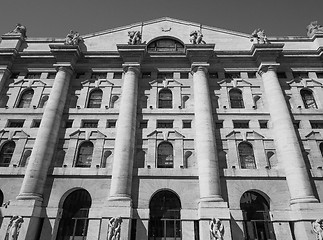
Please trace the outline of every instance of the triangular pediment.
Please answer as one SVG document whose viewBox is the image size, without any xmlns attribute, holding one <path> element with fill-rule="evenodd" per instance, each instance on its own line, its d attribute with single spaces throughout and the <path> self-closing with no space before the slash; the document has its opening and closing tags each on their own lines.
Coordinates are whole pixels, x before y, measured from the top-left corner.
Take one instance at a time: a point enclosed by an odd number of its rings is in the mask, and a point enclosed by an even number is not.
<svg viewBox="0 0 323 240">
<path fill-rule="evenodd" d="M 129 39 L 128 34 L 129 31 L 140 31 L 142 34 L 142 43 L 148 44 L 155 39 L 164 37 L 177 39 L 184 44 L 190 44 L 190 33 L 193 31 L 197 31 L 201 29 L 203 34 L 203 39 L 206 43 L 215 44 L 217 50 L 236 50 L 233 48 L 250 50 L 252 43 L 249 38 L 250 34 L 241 33 L 204 25 L 201 23 L 197 23 L 175 19 L 166 17 L 153 20 L 136 23 L 120 27 L 86 35 L 82 35 L 87 51 L 117 51 L 116 44 L 128 44 Z"/>
</svg>

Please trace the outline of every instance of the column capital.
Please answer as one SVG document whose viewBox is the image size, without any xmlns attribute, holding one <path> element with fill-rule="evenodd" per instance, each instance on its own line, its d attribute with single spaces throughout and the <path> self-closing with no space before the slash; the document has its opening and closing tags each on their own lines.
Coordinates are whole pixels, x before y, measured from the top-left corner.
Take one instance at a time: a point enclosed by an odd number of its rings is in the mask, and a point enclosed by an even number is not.
<svg viewBox="0 0 323 240">
<path fill-rule="evenodd" d="M 51 53 L 53 54 L 56 59 L 57 62 L 58 63 L 53 65 L 57 67 L 62 66 L 74 66 L 78 59 L 82 56 L 82 52 L 79 46 L 75 45 L 63 45 L 51 44 L 53 45 L 49 45 Z"/>
<path fill-rule="evenodd" d="M 262 75 L 262 74 L 267 72 L 270 71 L 275 71 L 275 73 L 277 69 L 280 64 L 278 63 L 261 63 L 258 69 L 258 73 L 261 77 Z"/>
<path fill-rule="evenodd" d="M 138 75 L 140 72 L 140 64 L 138 63 L 124 63 L 123 65 L 122 63 L 123 71 L 125 72 L 132 71 L 136 73 Z"/>
<path fill-rule="evenodd" d="M 191 64 L 191 70 L 192 74 L 196 73 L 198 71 L 204 71 L 206 73 L 208 72 L 208 68 L 210 65 L 209 63 L 205 63 L 201 62 L 202 63 L 195 62 Z"/>
<path fill-rule="evenodd" d="M 117 44 L 117 49 L 119 53 L 125 64 L 130 63 L 130 64 L 135 63 L 136 63 L 140 64 L 147 50 L 146 51 L 147 47 L 145 44 L 136 45 L 122 44 Z"/>
<path fill-rule="evenodd" d="M 73 74 L 74 70 L 73 66 L 71 65 L 65 64 L 67 65 L 58 64 L 54 64 L 54 67 L 57 67 L 58 72 L 59 71 L 63 71 L 71 75 Z"/>
</svg>

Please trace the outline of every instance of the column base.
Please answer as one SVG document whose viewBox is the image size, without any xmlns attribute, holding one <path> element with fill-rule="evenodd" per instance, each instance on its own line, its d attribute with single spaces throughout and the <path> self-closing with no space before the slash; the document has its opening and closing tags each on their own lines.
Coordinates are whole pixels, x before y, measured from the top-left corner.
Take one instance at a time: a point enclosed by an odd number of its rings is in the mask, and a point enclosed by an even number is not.
<svg viewBox="0 0 323 240">
<path fill-rule="evenodd" d="M 42 195 L 33 193 L 21 193 L 15 198 L 18 200 L 30 200 L 41 201 L 42 203 L 43 199 Z"/>
<path fill-rule="evenodd" d="M 317 203 L 319 202 L 318 199 L 317 199 L 313 196 L 309 196 L 304 198 L 291 199 L 290 201 L 290 205 L 299 204 L 299 203 L 301 204 L 306 203 L 304 204 L 309 203 Z"/>
</svg>

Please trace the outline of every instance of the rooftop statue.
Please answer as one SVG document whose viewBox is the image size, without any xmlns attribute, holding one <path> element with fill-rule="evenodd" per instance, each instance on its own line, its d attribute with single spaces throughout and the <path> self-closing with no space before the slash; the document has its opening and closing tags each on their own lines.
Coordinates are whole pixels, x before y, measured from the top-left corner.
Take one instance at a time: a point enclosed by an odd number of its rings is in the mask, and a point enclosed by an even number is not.
<svg viewBox="0 0 323 240">
<path fill-rule="evenodd" d="M 141 32 L 139 31 L 129 31 L 128 33 L 129 39 L 128 44 L 130 45 L 134 45 L 141 44 L 142 36 L 141 37 Z"/>
<path fill-rule="evenodd" d="M 121 217 L 115 217 L 117 218 L 112 217 L 108 222 L 108 236 L 107 240 L 119 240 L 120 238 L 121 227 L 122 219 Z"/>
<path fill-rule="evenodd" d="M 210 223 L 210 231 L 212 236 L 212 240 L 223 240 L 224 232 L 224 227 L 221 221 L 218 219 L 213 218 Z"/>
<path fill-rule="evenodd" d="M 79 36 L 81 35 L 77 32 L 73 32 L 75 31 L 71 30 L 70 33 L 68 33 L 65 39 L 65 41 L 64 45 L 75 45 L 75 46 L 79 45 L 79 43 L 83 41 L 82 37 Z"/>
<path fill-rule="evenodd" d="M 258 44 L 268 44 L 269 42 L 266 35 L 265 36 L 265 31 L 262 29 L 259 28 L 254 30 L 250 37 L 252 39 L 249 41 L 257 41 Z"/>
<path fill-rule="evenodd" d="M 22 223 L 24 222 L 23 217 L 19 216 L 13 216 L 10 220 L 9 225 L 8 225 L 5 237 L 5 240 L 17 240 L 18 238 L 19 233 Z"/>
<path fill-rule="evenodd" d="M 312 223 L 312 228 L 316 235 L 316 239 L 319 240 L 323 240 L 323 219 L 317 219 L 316 221 Z"/>
<path fill-rule="evenodd" d="M 19 23 L 18 23 L 15 28 L 16 29 L 14 29 L 6 34 L 7 35 L 18 34 L 22 34 L 20 35 L 24 38 L 27 38 L 26 34 L 27 30 L 25 26 L 24 26 Z"/>
<path fill-rule="evenodd" d="M 201 31 L 199 30 L 197 31 L 192 31 L 190 34 L 190 42 L 193 44 L 206 44 L 206 43 L 203 39 L 203 35 Z"/>
<path fill-rule="evenodd" d="M 306 29 L 307 29 L 307 36 L 310 37 L 311 37 L 317 33 L 322 33 L 323 35 L 323 26 L 317 23 L 319 22 L 316 21 L 311 22 L 309 25 L 308 25 Z"/>
</svg>

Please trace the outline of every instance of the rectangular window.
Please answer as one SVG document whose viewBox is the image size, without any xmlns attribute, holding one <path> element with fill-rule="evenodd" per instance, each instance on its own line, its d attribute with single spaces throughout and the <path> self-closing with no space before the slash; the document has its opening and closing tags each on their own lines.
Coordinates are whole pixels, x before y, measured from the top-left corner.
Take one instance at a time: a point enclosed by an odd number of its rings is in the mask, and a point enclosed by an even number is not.
<svg viewBox="0 0 323 240">
<path fill-rule="evenodd" d="M 55 79 L 56 75 L 56 72 L 49 72 L 47 76 L 47 79 Z"/>
<path fill-rule="evenodd" d="M 314 129 L 323 129 L 323 121 L 310 121 L 311 127 Z"/>
<path fill-rule="evenodd" d="M 85 75 L 85 73 L 84 72 L 80 72 L 76 74 L 76 79 L 79 79 L 84 77 Z"/>
<path fill-rule="evenodd" d="M 40 79 L 41 73 L 39 72 L 35 72 L 33 73 L 28 73 L 25 78 L 28 79 Z"/>
<path fill-rule="evenodd" d="M 280 78 L 285 78 L 283 79 L 287 78 L 287 76 L 285 72 L 277 72 L 277 77 Z"/>
<path fill-rule="evenodd" d="M 268 121 L 266 120 L 259 120 L 259 124 L 260 128 L 264 129 L 268 128 Z"/>
<path fill-rule="evenodd" d="M 116 120 L 107 120 L 107 124 L 106 127 L 109 128 L 115 128 L 116 126 Z"/>
<path fill-rule="evenodd" d="M 157 123 L 157 128 L 173 128 L 173 120 L 158 120 Z"/>
<path fill-rule="evenodd" d="M 217 129 L 219 129 L 223 128 L 223 121 L 216 121 L 215 124 L 215 128 Z"/>
<path fill-rule="evenodd" d="M 300 127 L 300 121 L 298 120 L 294 121 L 293 124 L 295 129 L 299 129 Z"/>
<path fill-rule="evenodd" d="M 122 79 L 122 72 L 114 72 L 113 77 L 113 79 Z"/>
<path fill-rule="evenodd" d="M 191 120 L 183 120 L 183 128 L 191 128 Z"/>
<path fill-rule="evenodd" d="M 209 78 L 212 79 L 217 79 L 218 77 L 218 73 L 216 72 L 209 72 Z"/>
<path fill-rule="evenodd" d="M 308 78 L 308 72 L 293 72 L 293 77 L 296 78 L 300 77 L 301 78 Z"/>
<path fill-rule="evenodd" d="M 247 72 L 248 76 L 248 78 L 257 78 L 256 73 L 256 71 L 252 71 L 254 72 Z"/>
<path fill-rule="evenodd" d="M 13 79 L 17 79 L 20 73 L 19 72 L 15 72 L 11 74 L 10 78 Z"/>
<path fill-rule="evenodd" d="M 24 121 L 26 120 L 8 120 L 8 122 L 7 127 L 12 128 L 22 128 L 24 124 Z"/>
<path fill-rule="evenodd" d="M 39 128 L 41 121 L 40 119 L 36 119 L 38 120 L 33 120 L 32 125 L 31 127 L 34 128 Z"/>
<path fill-rule="evenodd" d="M 157 79 L 166 79 L 164 78 L 169 79 L 173 78 L 173 72 L 158 72 Z"/>
<path fill-rule="evenodd" d="M 249 121 L 233 121 L 234 128 L 249 128 Z"/>
<path fill-rule="evenodd" d="M 143 71 L 142 76 L 143 79 L 147 78 L 151 78 L 151 72 L 144 72 Z"/>
<path fill-rule="evenodd" d="M 92 72 L 91 79 L 106 79 L 107 77 L 107 73 L 105 72 L 94 72 L 93 74 Z"/>
<path fill-rule="evenodd" d="M 189 77 L 189 73 L 187 72 L 180 72 L 180 79 L 188 79 Z"/>
<path fill-rule="evenodd" d="M 73 120 L 67 120 L 65 123 L 65 128 L 72 128 L 73 122 Z"/>
<path fill-rule="evenodd" d="M 240 72 L 225 72 L 225 78 L 230 78 L 228 79 L 237 78 L 241 78 Z"/>
<path fill-rule="evenodd" d="M 142 129 L 149 127 L 148 126 L 148 120 L 144 120 L 139 123 L 139 128 Z"/>
<path fill-rule="evenodd" d="M 82 128 L 97 128 L 98 126 L 98 120 L 82 120 Z"/>
<path fill-rule="evenodd" d="M 316 72 L 317 78 L 323 78 L 323 72 Z"/>
</svg>

